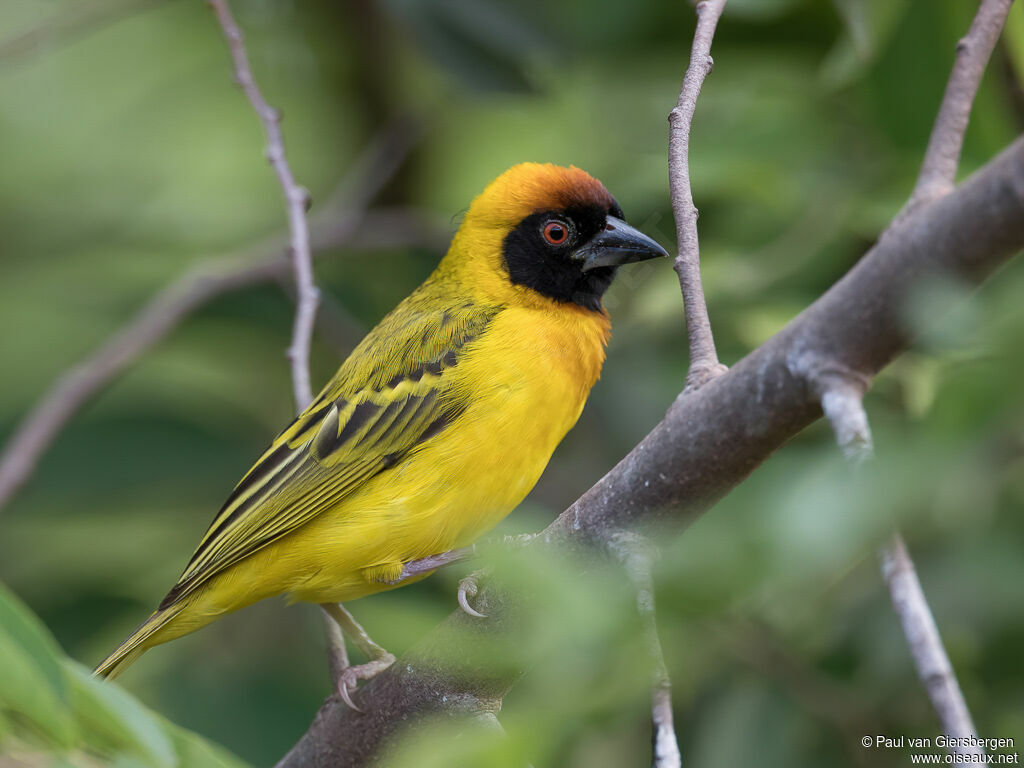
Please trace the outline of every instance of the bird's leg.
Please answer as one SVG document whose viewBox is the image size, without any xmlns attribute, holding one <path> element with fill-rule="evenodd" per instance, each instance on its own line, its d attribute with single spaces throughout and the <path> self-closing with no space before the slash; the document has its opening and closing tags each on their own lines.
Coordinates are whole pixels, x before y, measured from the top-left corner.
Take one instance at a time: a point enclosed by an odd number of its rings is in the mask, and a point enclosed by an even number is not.
<svg viewBox="0 0 1024 768">
<path fill-rule="evenodd" d="M 397 578 L 388 581 L 385 583 L 395 585 L 414 577 L 429 573 L 444 566 L 467 559 L 475 555 L 476 549 L 475 544 L 471 546 L 452 550 L 442 553 L 414 560 L 404 563 L 402 569 Z"/>
<path fill-rule="evenodd" d="M 332 681 L 337 681 L 343 671 L 350 666 L 344 635 L 339 625 L 322 606 L 322 616 L 328 655 L 329 670 Z"/>
<path fill-rule="evenodd" d="M 321 607 L 337 624 L 341 631 L 369 658 L 368 662 L 358 665 L 347 665 L 339 672 L 337 680 L 337 689 L 340 696 L 349 707 L 357 711 L 363 711 L 352 702 L 351 694 L 355 689 L 358 681 L 371 679 L 394 663 L 395 656 L 373 641 L 366 631 L 340 603 L 322 603 Z"/>
<path fill-rule="evenodd" d="M 476 545 L 469 546 L 414 560 L 404 563 L 401 571 L 397 577 L 385 583 L 396 585 L 407 580 L 436 570 L 442 567 L 471 558 L 476 555 Z M 479 588 L 478 582 L 489 574 L 489 569 L 480 569 L 473 572 L 459 582 L 458 601 L 461 608 L 469 615 L 484 619 L 485 614 L 478 612 L 469 605 L 468 599 L 476 595 Z M 510 549 L 521 547 L 534 538 L 537 533 L 503 536 L 502 545 Z"/>
</svg>

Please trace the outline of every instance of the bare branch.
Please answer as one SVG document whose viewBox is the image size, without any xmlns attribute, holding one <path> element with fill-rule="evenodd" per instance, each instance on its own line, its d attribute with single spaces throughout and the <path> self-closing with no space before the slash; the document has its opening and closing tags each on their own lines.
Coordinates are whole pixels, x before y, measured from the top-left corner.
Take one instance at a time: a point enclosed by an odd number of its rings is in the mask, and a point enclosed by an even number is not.
<svg viewBox="0 0 1024 768">
<path fill-rule="evenodd" d="M 955 61 L 931 135 L 915 187 L 904 210 L 908 211 L 948 193 L 953 189 L 963 144 L 974 100 L 989 59 L 1002 31 L 1013 0 L 982 0 L 969 31 L 957 44 Z"/>
<path fill-rule="evenodd" d="M 216 296 L 270 279 L 282 273 L 287 264 L 280 256 L 280 248 L 260 247 L 254 258 L 239 259 L 233 256 L 212 261 L 190 270 L 164 289 L 141 310 L 132 321 L 109 338 L 97 352 L 62 374 L 24 419 L 6 445 L 0 459 L 0 506 L 7 502 L 31 475 L 38 461 L 70 418 L 100 390 L 179 324 L 182 319 Z"/>
<path fill-rule="evenodd" d="M 11 63 L 24 61 L 39 53 L 50 52 L 84 38 L 113 24 L 140 13 L 166 5 L 170 0 L 109 0 L 105 2 L 83 2 L 63 7 L 43 22 L 31 28 L 0 41 L 0 64 L 6 65 Z"/>
<path fill-rule="evenodd" d="M 278 178 L 285 197 L 290 236 L 290 255 L 292 263 L 296 296 L 296 306 L 291 343 L 287 351 L 290 364 L 296 413 L 301 413 L 313 399 L 310 369 L 310 352 L 320 295 L 314 280 L 308 223 L 305 215 L 311 201 L 308 191 L 297 184 L 286 157 L 281 129 L 281 112 L 267 103 L 253 77 L 241 31 L 231 13 L 228 0 L 207 0 L 215 12 L 229 45 L 236 79 L 246 94 L 263 125 L 267 140 L 266 155 Z M 329 666 L 333 681 L 341 679 L 333 674 L 340 669 L 343 675 L 351 672 L 344 637 L 331 626 L 334 614 L 332 608 L 345 614 L 356 627 L 355 621 L 341 605 L 325 606 L 323 617 L 328 645 Z M 346 700 L 349 694 L 347 684 L 341 683 L 341 693 Z"/>
<path fill-rule="evenodd" d="M 284 254 L 288 243 L 276 236 L 244 252 L 214 258 L 190 269 L 156 295 L 130 321 L 107 340 L 100 349 L 61 375 L 26 415 L 0 453 L 0 509 L 4 506 L 31 476 L 40 459 L 69 420 L 99 392 L 199 308 L 222 294 L 290 276 L 290 265 Z M 316 216 L 311 234 L 316 252 L 341 246 L 373 249 L 401 247 L 423 243 L 435 250 L 447 233 L 413 210 L 366 211 L 373 196 L 399 168 L 418 134 L 404 121 L 386 131 L 362 153 L 332 199 Z"/>
<path fill-rule="evenodd" d="M 963 142 L 976 93 L 1013 0 L 982 0 L 970 29 L 957 45 L 957 55 L 914 189 L 909 200 L 885 234 L 916 209 L 951 192 L 954 188 Z M 880 552 L 883 574 L 888 585 L 894 608 L 901 622 L 915 666 L 946 734 L 954 736 L 975 736 L 973 722 L 912 561 L 898 529 Z M 873 458 L 873 449 L 869 425 L 862 399 L 868 380 L 851 369 L 805 355 L 798 363 L 820 400 L 844 456 L 855 466 Z M 955 747 L 952 751 L 967 754 L 985 754 L 980 747 Z"/>
<path fill-rule="evenodd" d="M 689 344 L 690 366 L 686 387 L 695 389 L 726 370 L 718 359 L 701 282 L 697 222 L 698 212 L 693 202 L 689 170 L 689 142 L 692 122 L 697 100 L 703 83 L 713 66 L 710 51 L 715 29 L 727 0 L 706 0 L 696 4 L 697 23 L 692 46 L 690 62 L 685 75 L 676 107 L 669 113 L 669 181 L 679 249 L 674 263 L 683 295 Z"/>
<path fill-rule="evenodd" d="M 954 737 L 976 736 L 975 728 L 958 681 L 946 651 L 911 558 L 901 535 L 897 530 L 879 553 L 883 575 L 888 586 L 893 606 L 899 618 L 918 674 L 927 691 L 945 734 Z M 979 746 L 957 746 L 949 748 L 951 752 L 961 754 L 984 755 L 984 749 Z"/>
<path fill-rule="evenodd" d="M 958 681 L 939 634 L 932 612 L 901 534 L 897 531 L 879 553 L 884 577 L 889 589 L 894 609 L 900 620 L 912 658 L 945 734 L 957 737 L 976 736 L 973 723 Z M 822 376 L 812 376 L 811 383 L 819 393 L 824 411 L 832 427 L 844 455 L 855 467 L 874 456 L 867 416 L 862 401 L 864 381 L 856 377 L 844 377 L 832 371 Z M 984 754 L 983 748 L 970 747 L 950 747 L 951 751 L 964 754 Z"/>
<path fill-rule="evenodd" d="M 708 385 L 676 399 L 663 420 L 621 461 L 527 547 L 567 547 L 604 546 L 614 532 L 655 525 L 678 531 L 712 506 L 788 440 L 823 414 L 819 399 L 800 370 L 800 361 L 826 359 L 869 379 L 909 346 L 902 313 L 913 287 L 937 273 L 954 274 L 967 283 L 979 283 L 1024 246 L 1024 139 L 1020 139 L 951 193 L 916 212 L 857 263 L 849 273 L 779 333 Z M 491 637 L 500 635 L 509 643 L 527 622 L 520 619 L 528 598 L 501 593 L 502 575 L 498 571 L 474 601 L 488 619 L 473 618 L 458 609 L 393 666 L 361 689 L 360 702 L 366 714 L 355 715 L 333 696 L 320 710 L 306 734 L 279 764 L 279 768 L 324 765 L 346 768 L 366 765 L 397 730 L 427 712 L 450 717 L 465 711 L 493 710 L 519 674 L 514 670 L 499 669 L 477 650 Z M 459 660 L 458 675 L 444 667 L 453 657 Z"/>
<path fill-rule="evenodd" d="M 305 214 L 310 201 L 309 192 L 297 184 L 286 157 L 281 129 L 281 113 L 267 103 L 253 77 L 241 31 L 233 17 L 227 0 L 207 0 L 214 10 L 228 43 L 234 65 L 235 76 L 261 121 L 267 138 L 266 156 L 277 176 L 285 196 L 291 241 L 290 254 L 292 259 L 297 293 L 297 308 L 294 321 L 292 343 L 288 350 L 297 411 L 301 412 L 312 400 L 309 366 L 310 349 L 319 295 L 314 282 L 308 225 Z"/>
</svg>

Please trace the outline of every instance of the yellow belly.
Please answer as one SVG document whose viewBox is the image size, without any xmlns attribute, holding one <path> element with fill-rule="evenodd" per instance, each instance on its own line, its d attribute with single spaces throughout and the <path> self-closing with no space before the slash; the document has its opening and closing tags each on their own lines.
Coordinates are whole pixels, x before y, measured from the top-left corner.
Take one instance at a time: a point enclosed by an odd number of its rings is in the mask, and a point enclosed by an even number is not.
<svg viewBox="0 0 1024 768">
<path fill-rule="evenodd" d="M 381 580 L 382 574 L 398 574 L 403 563 L 470 544 L 506 516 L 535 485 L 559 442 L 575 423 L 601 367 L 607 324 L 572 312 L 554 321 L 549 313 L 531 309 L 512 309 L 501 312 L 479 346 L 458 365 L 458 386 L 469 388 L 471 406 L 452 427 L 425 443 L 398 466 L 376 476 L 328 512 L 220 574 L 190 599 L 179 621 L 194 628 L 221 614 L 275 594 L 288 593 L 295 599 L 314 602 L 347 601 L 392 587 Z"/>
</svg>

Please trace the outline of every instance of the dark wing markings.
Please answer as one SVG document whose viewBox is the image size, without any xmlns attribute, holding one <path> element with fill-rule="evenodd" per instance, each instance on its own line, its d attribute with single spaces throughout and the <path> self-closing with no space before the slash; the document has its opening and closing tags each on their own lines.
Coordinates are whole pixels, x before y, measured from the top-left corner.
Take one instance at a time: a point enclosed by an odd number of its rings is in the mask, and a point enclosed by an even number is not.
<svg viewBox="0 0 1024 768">
<path fill-rule="evenodd" d="M 350 410 L 349 401 L 327 390 L 276 439 L 274 444 L 240 481 L 208 530 L 181 578 L 161 603 L 161 609 L 168 607 L 205 582 L 209 578 L 298 527 L 343 498 L 366 479 L 397 464 L 408 453 L 441 432 L 463 413 L 468 403 L 449 403 L 439 411 L 438 390 L 431 388 L 423 394 L 409 394 L 386 404 L 374 403 L 384 392 L 369 390 L 342 421 L 342 414 Z M 414 389 L 426 375 L 437 376 L 460 363 L 456 350 L 476 338 L 490 322 L 490 315 L 483 323 L 453 342 L 451 347 L 436 358 L 391 378 L 385 387 L 393 390 L 407 381 Z M 253 528 L 237 524 L 249 512 L 260 515 L 259 504 L 268 500 L 291 479 L 308 475 L 314 484 L 302 496 L 281 499 L 281 509 L 267 508 L 268 518 L 256 521 Z M 347 458 L 358 445 L 361 454 Z M 316 473 L 331 472 L 329 481 Z M 402 435 L 412 438 L 403 444 Z M 334 457 L 336 465 L 328 469 Z"/>
</svg>

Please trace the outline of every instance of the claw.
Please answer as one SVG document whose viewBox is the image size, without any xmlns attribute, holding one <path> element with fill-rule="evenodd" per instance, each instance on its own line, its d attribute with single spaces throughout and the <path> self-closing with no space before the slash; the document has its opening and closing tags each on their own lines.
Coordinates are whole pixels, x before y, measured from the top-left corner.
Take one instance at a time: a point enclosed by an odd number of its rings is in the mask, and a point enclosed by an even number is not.
<svg viewBox="0 0 1024 768">
<path fill-rule="evenodd" d="M 477 595 L 479 587 L 477 582 L 478 572 L 467 576 L 459 582 L 458 595 L 458 603 L 462 610 L 469 615 L 478 618 L 486 618 L 487 615 L 476 610 L 469 603 L 468 599 Z"/>
<path fill-rule="evenodd" d="M 359 713 L 363 713 L 363 710 L 355 704 L 351 697 L 348 683 L 343 677 L 338 680 L 338 691 L 339 695 L 349 708 Z"/>
<path fill-rule="evenodd" d="M 337 692 L 341 699 L 352 709 L 362 714 L 363 710 L 354 703 L 351 694 L 356 688 L 358 681 L 371 679 L 394 663 L 396 657 L 389 653 L 385 654 L 364 664 L 348 667 L 342 671 L 337 682 Z"/>
</svg>

